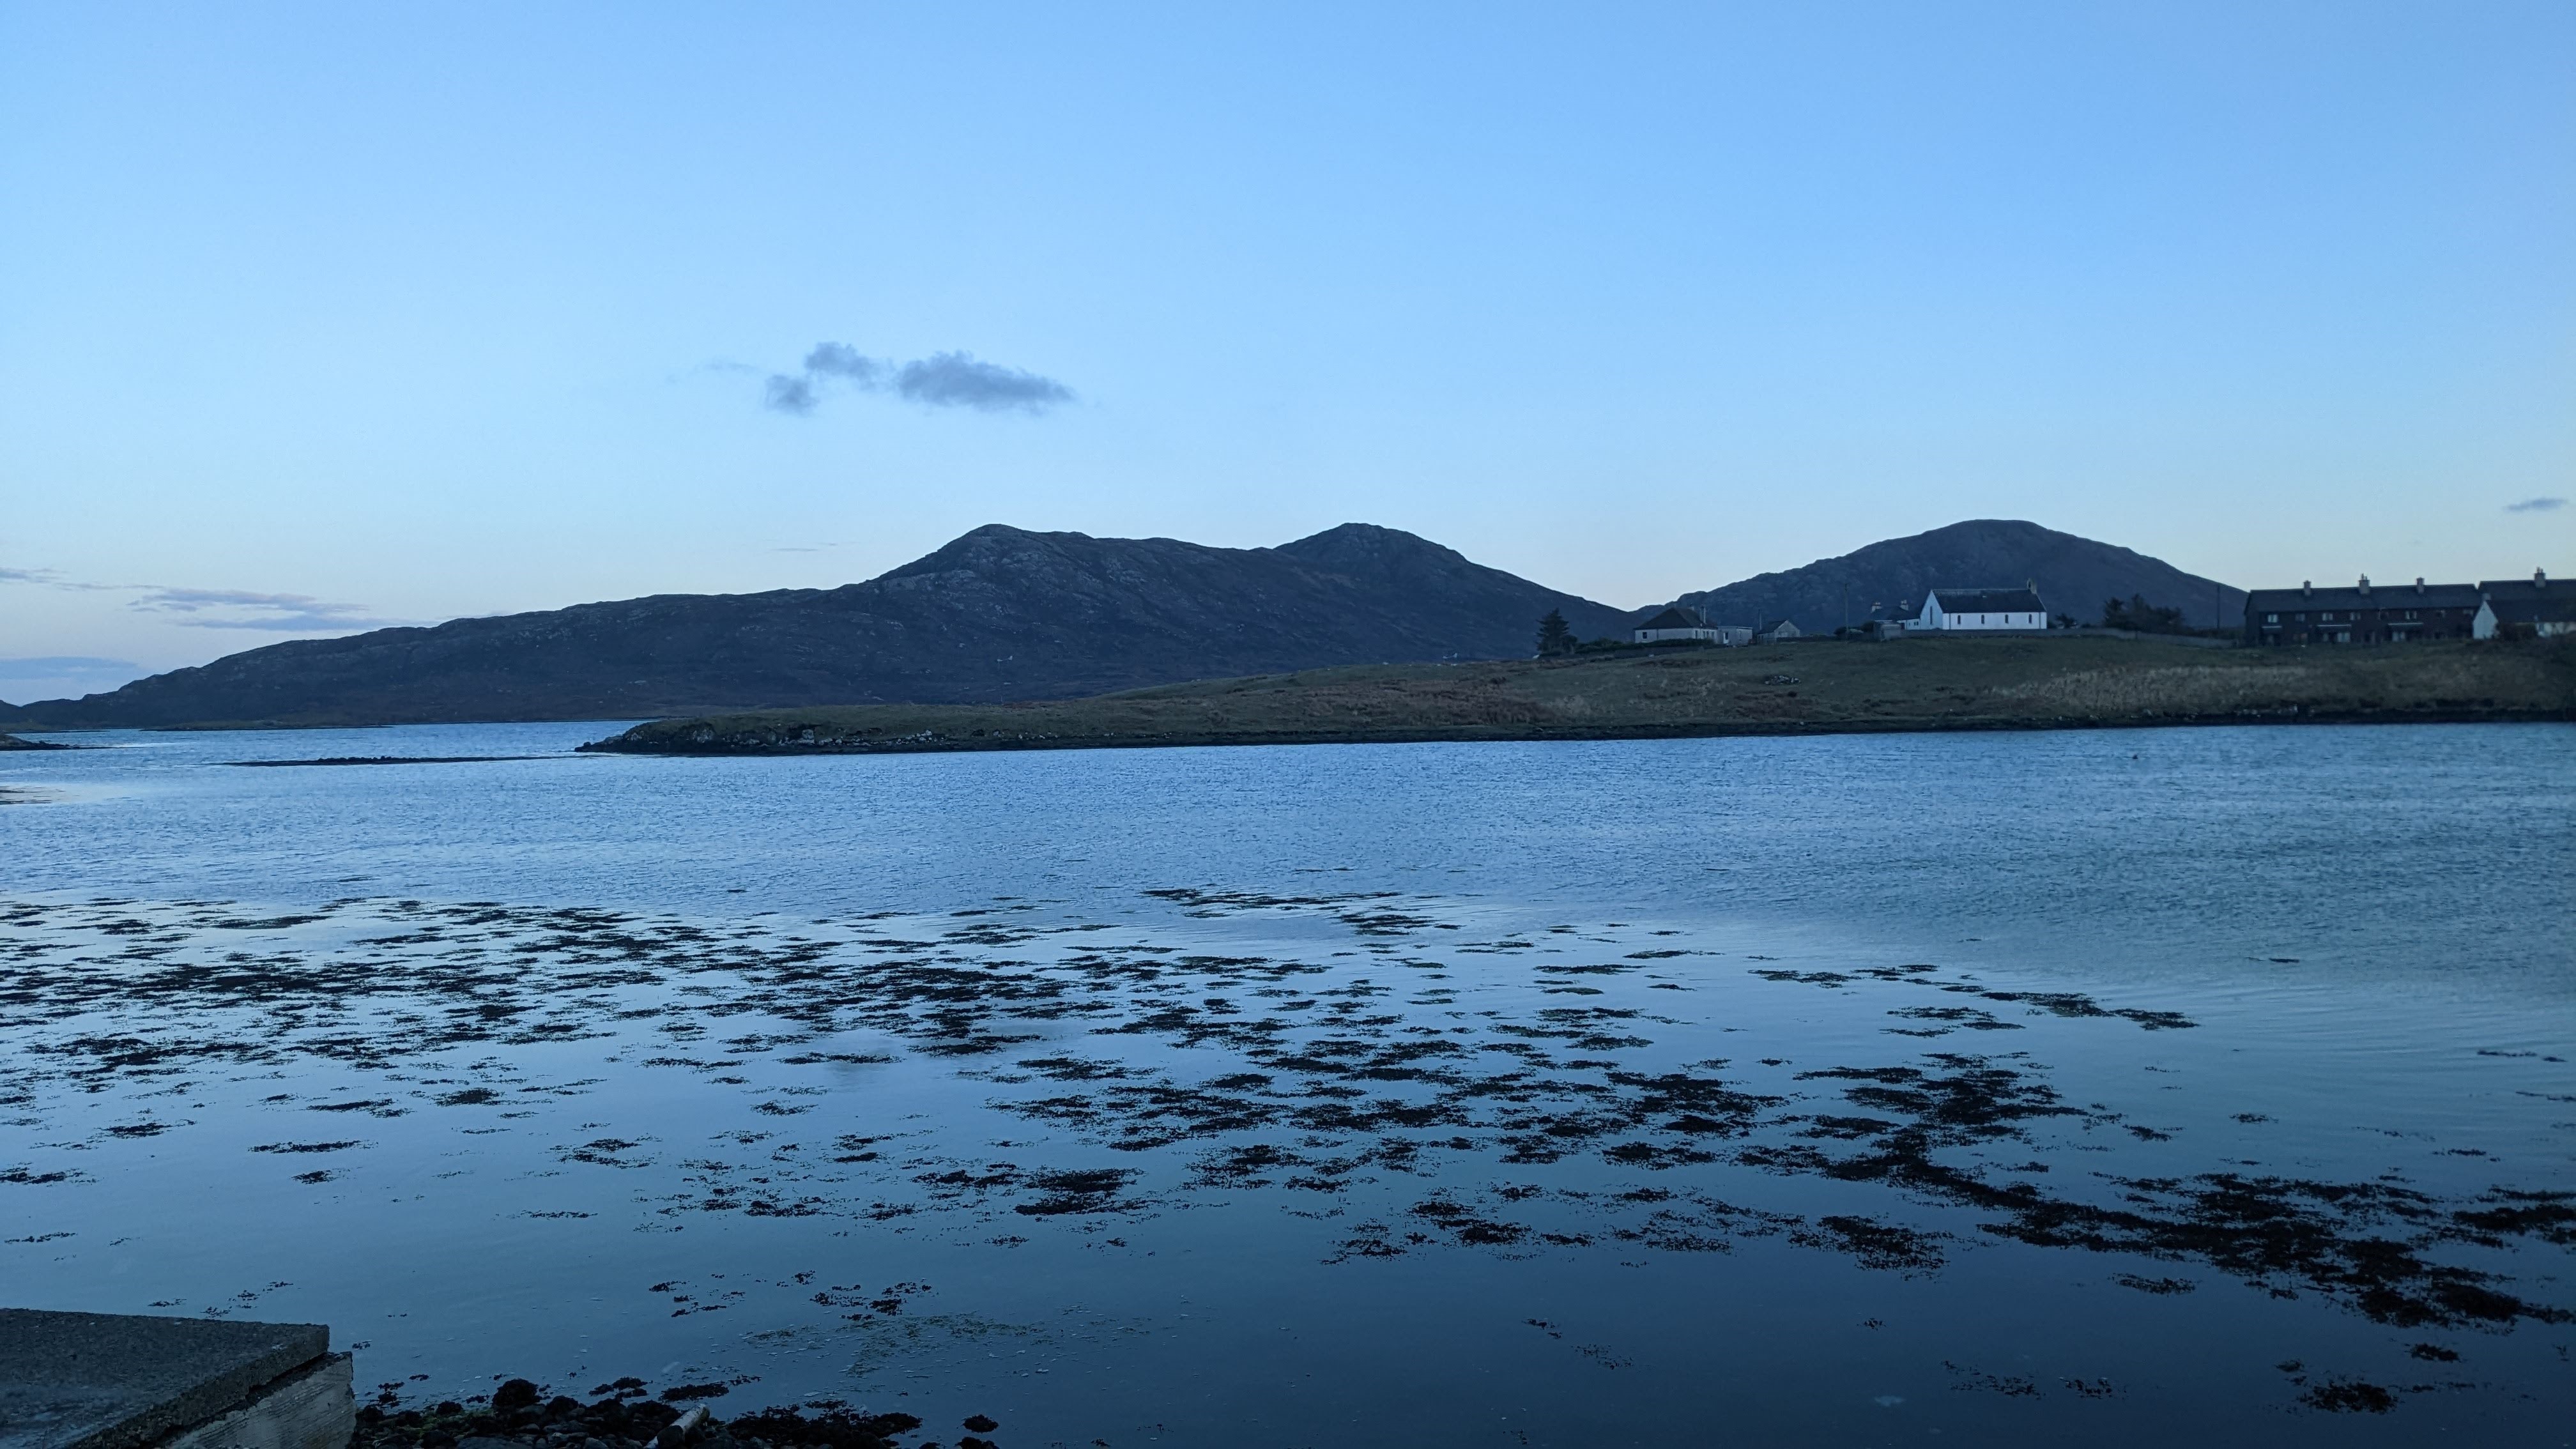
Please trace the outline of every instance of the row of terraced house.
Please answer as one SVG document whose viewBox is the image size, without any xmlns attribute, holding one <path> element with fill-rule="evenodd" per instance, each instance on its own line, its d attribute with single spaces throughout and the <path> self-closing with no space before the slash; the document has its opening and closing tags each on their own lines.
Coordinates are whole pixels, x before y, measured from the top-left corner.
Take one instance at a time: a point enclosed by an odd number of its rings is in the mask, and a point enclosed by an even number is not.
<svg viewBox="0 0 2576 1449">
<path fill-rule="evenodd" d="M 2364 575 L 2355 586 L 2256 590 L 2247 595 L 2244 636 L 2247 643 L 2273 646 L 2369 644 L 2444 639 L 2543 638 L 2576 636 L 2576 586 L 2537 570 L 2529 579 L 2483 581 L 2475 584 L 2428 584 L 2420 577 L 2410 585 L 2376 586 Z"/>
</svg>

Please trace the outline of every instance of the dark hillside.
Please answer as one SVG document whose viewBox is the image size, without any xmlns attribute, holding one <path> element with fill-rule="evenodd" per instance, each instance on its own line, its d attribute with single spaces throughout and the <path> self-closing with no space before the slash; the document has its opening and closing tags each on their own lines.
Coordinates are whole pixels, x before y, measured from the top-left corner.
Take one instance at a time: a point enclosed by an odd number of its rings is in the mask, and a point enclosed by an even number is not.
<svg viewBox="0 0 2576 1449">
<path fill-rule="evenodd" d="M 1917 608 L 1933 587 L 2013 587 L 2032 582 L 2052 612 L 2098 624 L 2106 599 L 2142 596 L 2154 606 L 2182 609 L 2185 622 L 2195 627 L 2241 627 L 2244 593 L 2131 550 L 2019 521 L 1974 519 L 1905 538 L 1877 542 L 1850 554 L 1692 594 L 1674 601 L 1728 624 L 1757 624 L 1785 616 L 1809 633 L 1828 633 L 1841 624 L 1894 616 L 1903 604 Z"/>
<path fill-rule="evenodd" d="M 719 709 L 878 702 L 961 703 L 1078 696 L 1196 678 L 1368 663 L 1527 656 L 1539 616 L 1557 608 L 1586 635 L 1619 630 L 1622 612 L 1472 563 L 1452 550 L 1400 531 L 1350 524 L 1275 549 L 1219 549 L 1168 539 L 1125 540 L 987 526 L 871 581 L 837 588 L 740 595 L 669 595 L 269 646 L 132 683 L 112 693 L 24 706 L 7 720 L 19 728 L 263 723 L 335 724 L 632 717 Z"/>
</svg>

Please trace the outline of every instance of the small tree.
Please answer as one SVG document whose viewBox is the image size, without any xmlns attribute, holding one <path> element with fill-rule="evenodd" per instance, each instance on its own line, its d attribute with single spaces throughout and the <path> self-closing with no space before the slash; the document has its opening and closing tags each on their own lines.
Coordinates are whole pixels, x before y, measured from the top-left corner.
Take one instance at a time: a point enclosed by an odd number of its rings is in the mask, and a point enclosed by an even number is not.
<svg viewBox="0 0 2576 1449">
<path fill-rule="evenodd" d="M 1551 609 L 1538 623 L 1537 650 L 1541 657 L 1572 653 L 1576 647 L 1575 636 L 1559 610 Z"/>
</svg>

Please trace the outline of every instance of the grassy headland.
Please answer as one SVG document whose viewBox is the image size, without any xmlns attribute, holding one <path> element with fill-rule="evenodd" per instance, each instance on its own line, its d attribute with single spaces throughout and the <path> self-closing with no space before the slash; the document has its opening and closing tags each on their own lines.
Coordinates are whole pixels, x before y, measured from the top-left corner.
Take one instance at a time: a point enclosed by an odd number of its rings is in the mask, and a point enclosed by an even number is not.
<svg viewBox="0 0 2576 1449">
<path fill-rule="evenodd" d="M 584 749 L 667 754 L 812 754 L 1224 744 L 1632 737 L 2166 725 L 2196 723 L 2523 720 L 2576 720 L 2576 647 L 2567 643 L 2446 645 L 2288 651 L 2198 647 L 2146 639 L 2021 637 L 1856 644 L 1817 642 L 1742 649 L 1645 650 L 1559 659 L 1364 666 L 1195 682 L 1071 700 L 997 705 L 881 705 L 756 711 L 654 721 Z"/>
</svg>

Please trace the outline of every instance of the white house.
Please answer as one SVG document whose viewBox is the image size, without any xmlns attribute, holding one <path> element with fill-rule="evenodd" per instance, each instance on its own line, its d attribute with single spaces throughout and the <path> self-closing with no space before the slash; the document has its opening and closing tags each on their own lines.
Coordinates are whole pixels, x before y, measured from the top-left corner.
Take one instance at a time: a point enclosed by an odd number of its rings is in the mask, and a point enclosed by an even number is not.
<svg viewBox="0 0 2576 1449">
<path fill-rule="evenodd" d="M 1633 630 L 1633 641 L 1640 644 L 1673 641 L 1698 641 L 1730 646 L 1741 646 L 1751 642 L 1752 632 L 1749 627 L 1712 625 L 1695 610 L 1674 606 L 1664 610 Z"/>
<path fill-rule="evenodd" d="M 1903 622 L 1907 632 L 1992 632 L 2045 630 L 2049 627 L 2047 611 L 2034 586 L 2016 588 L 1986 589 L 1935 589 L 1926 597 L 1920 614 Z"/>
<path fill-rule="evenodd" d="M 1751 638 L 1754 643 L 1767 644 L 1783 642 L 1803 637 L 1803 632 L 1789 619 L 1783 618 L 1767 622 L 1752 632 Z"/>
</svg>

